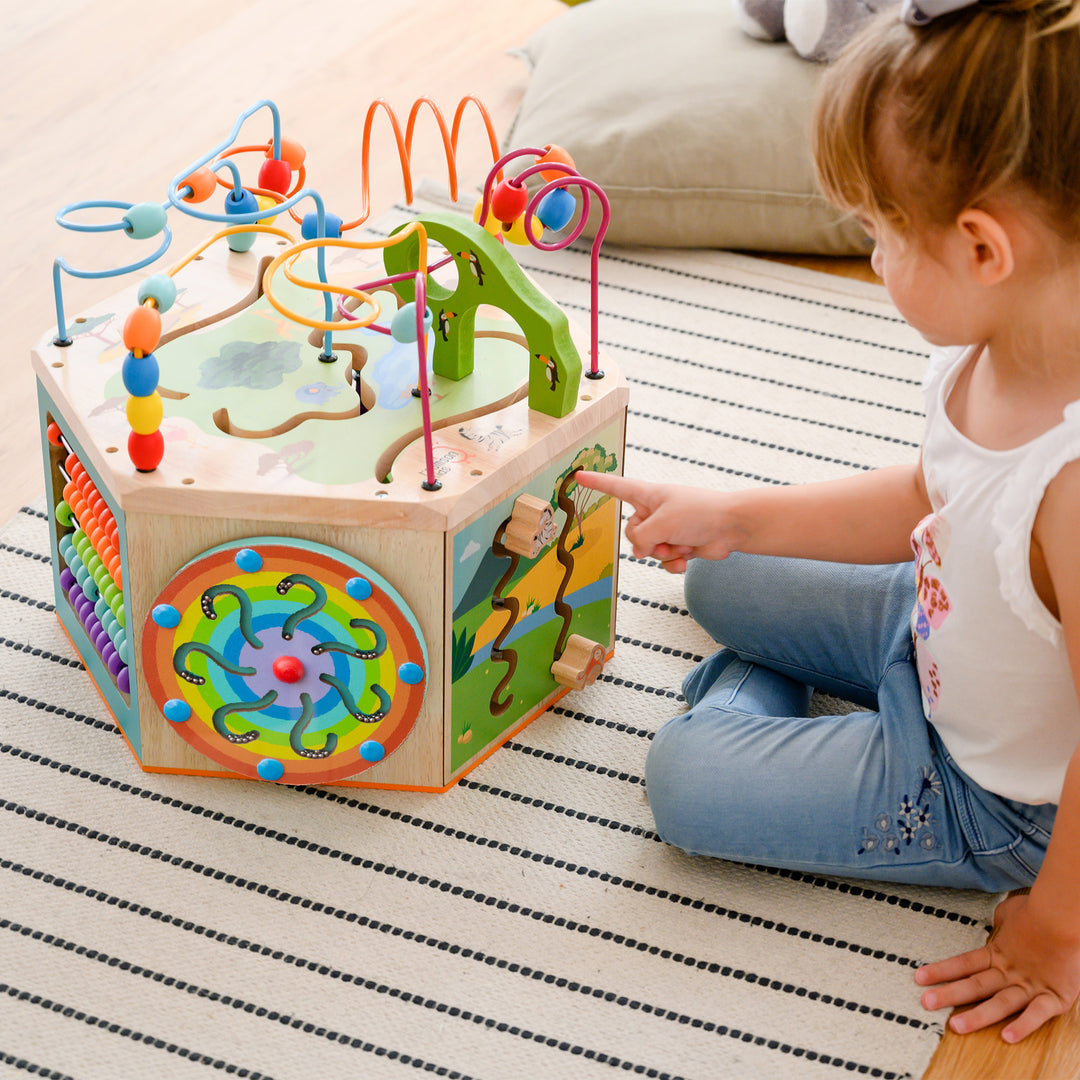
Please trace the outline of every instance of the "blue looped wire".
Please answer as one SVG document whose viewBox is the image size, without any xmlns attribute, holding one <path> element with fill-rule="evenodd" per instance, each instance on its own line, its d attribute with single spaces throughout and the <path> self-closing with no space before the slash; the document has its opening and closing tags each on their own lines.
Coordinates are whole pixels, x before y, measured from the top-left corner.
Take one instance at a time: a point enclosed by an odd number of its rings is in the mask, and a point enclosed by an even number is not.
<svg viewBox="0 0 1080 1080">
<path fill-rule="evenodd" d="M 85 270 L 74 267 L 62 257 L 57 257 L 53 264 L 53 281 L 55 306 L 57 317 L 57 344 L 69 344 L 63 304 L 61 270 L 76 278 L 89 279 L 100 279 L 128 274 L 144 268 L 159 259 L 170 246 L 172 239 L 171 229 L 166 224 L 162 231 L 162 242 L 152 254 L 124 266 L 99 270 Z M 70 220 L 69 215 L 77 211 L 89 209 L 116 209 L 127 211 L 133 207 L 134 203 L 112 200 L 89 200 L 71 204 L 61 209 L 56 216 L 57 224 L 72 231 L 97 233 L 111 231 L 127 231 L 128 227 L 125 221 L 96 224 L 81 223 Z M 167 204 L 162 204 L 164 209 L 168 209 Z"/>
</svg>

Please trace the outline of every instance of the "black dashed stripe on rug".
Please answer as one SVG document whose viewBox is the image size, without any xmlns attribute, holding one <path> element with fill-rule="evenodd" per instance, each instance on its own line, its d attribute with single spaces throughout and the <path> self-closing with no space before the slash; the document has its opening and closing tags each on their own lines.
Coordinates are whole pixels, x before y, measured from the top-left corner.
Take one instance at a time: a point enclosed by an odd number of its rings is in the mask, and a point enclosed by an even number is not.
<svg viewBox="0 0 1080 1080">
<path fill-rule="evenodd" d="M 4 637 L 0 637 L 0 645 L 17 652 L 25 653 L 35 658 L 42 659 L 61 666 L 74 668 L 80 670 L 85 670 L 83 664 L 76 658 L 70 658 L 20 642 L 15 641 Z"/>
<path fill-rule="evenodd" d="M 26 549 L 22 547 L 0 542 L 0 551 L 31 559 L 31 560 L 47 564 L 51 564 L 51 555 Z"/>
<path fill-rule="evenodd" d="M 921 409 L 903 407 L 870 398 L 861 398 L 789 382 L 749 371 L 721 366 L 717 364 L 628 345 L 621 342 L 602 341 L 600 345 L 618 352 L 626 352 L 700 369 L 712 374 L 721 374 L 791 390 L 798 391 L 832 400 L 881 409 L 915 417 L 922 417 L 923 413 Z M 782 356 L 787 355 L 763 347 L 743 344 L 739 347 L 756 349 L 764 353 Z"/>
<path fill-rule="evenodd" d="M 96 901 L 202 937 L 342 981 L 351 982 L 371 990 L 463 1020 L 540 1043 L 642 1075 L 654 1075 L 663 1080 L 670 1076 L 594 1051 L 553 1040 L 545 1036 L 392 987 L 357 974 L 327 967 L 323 962 L 304 959 L 293 954 L 203 926 L 129 900 L 38 871 L 9 860 L 0 860 L 1 867 Z M 564 991 L 718 1035 L 764 1044 L 766 1039 L 698 1017 L 564 977 L 449 942 L 435 940 L 351 912 L 343 915 L 349 923 L 406 938 L 459 958 L 478 961 Z M 711 974 L 753 985 L 780 994 L 793 994 L 816 1003 L 921 1031 L 935 1027 L 934 1023 L 726 965 L 711 964 L 705 969 Z M 885 1071 L 866 1072 L 867 1066 L 801 1048 L 801 1054 L 814 1055 L 812 1059 L 869 1075 L 889 1076 Z M 122 971 L 124 962 L 96 950 L 70 945 L 60 939 L 43 943 L 75 949 Z M 0 928 L 25 934 L 23 926 L 0 918 Z M 140 967 L 133 973 L 158 980 L 169 978 Z M 321 913 L 342 917 L 342 910 L 322 907 Z M 195 992 L 214 1001 L 213 992 L 195 988 Z M 188 984 L 169 980 L 184 990 Z M 310 910 L 321 910 L 314 905 L 304 905 Z"/>
<path fill-rule="evenodd" d="M 719 317 L 743 320 L 781 330 L 824 337 L 863 347 L 920 356 L 926 355 L 918 351 L 881 342 L 862 339 L 768 318 L 748 312 L 688 300 L 680 296 L 668 294 L 660 295 L 645 289 L 638 289 L 605 281 L 601 287 L 605 294 L 617 293 L 657 300 L 666 305 L 680 306 Z M 564 280 L 582 280 L 548 269 L 539 263 L 529 265 L 529 272 Z M 589 312 L 590 306 L 574 302 L 556 293 L 555 298 L 562 306 Z M 657 323 L 631 319 L 644 325 L 659 326 L 663 329 L 678 330 L 675 326 L 667 327 Z M 609 307 L 604 307 L 604 314 L 609 316 L 613 314 Z"/>
<path fill-rule="evenodd" d="M 202 1053 L 94 1014 L 0 981 L 0 994 L 56 1014 L 68 1020 L 104 1031 L 121 1039 L 147 1046 L 230 1075 L 253 1080 L 274 1080 L 269 1074 L 239 1066 L 214 1056 Z"/>
<path fill-rule="evenodd" d="M 0 1049 L 0 1064 L 6 1065 L 18 1071 L 23 1072 L 40 1080 L 75 1080 L 69 1074 L 63 1073 L 35 1062 L 30 1061 L 24 1057 L 19 1057 Z"/>
<path fill-rule="evenodd" d="M 898 384 L 918 387 L 921 383 L 919 379 L 866 368 L 858 367 L 803 354 L 773 349 L 761 349 L 772 354 L 833 370 Z M 740 340 L 674 325 L 669 326 L 619 313 L 604 311 L 603 317 L 632 325 L 657 329 L 665 333 L 701 341 L 707 341 L 720 345 L 755 349 L 760 347 Z M 845 337 L 838 334 L 803 328 L 803 332 L 868 349 L 894 353 L 925 361 L 927 352 L 896 345 L 888 345 Z M 589 314 L 588 305 L 573 304 L 563 301 L 561 306 Z M 769 320 L 753 319 L 763 325 L 770 325 Z"/>
<path fill-rule="evenodd" d="M 782 412 L 730 399 L 717 397 L 675 385 L 656 383 L 637 377 L 632 380 L 633 385 L 655 390 L 667 391 L 679 395 L 705 401 L 718 406 L 749 412 L 756 416 L 763 416 L 826 429 L 844 434 L 916 448 L 920 446 L 918 442 L 891 435 L 846 426 L 815 417 Z"/>
<path fill-rule="evenodd" d="M 464 1074 L 369 1042 L 361 1037 L 330 1029 L 312 1020 L 287 1014 L 183 980 L 55 935 L 0 918 L 0 928 L 105 965 L 115 971 L 152 981 L 156 984 L 279 1024 L 314 1037 L 414 1066 L 422 1071 L 465 1079 Z M 653 1075 L 659 1080 L 679 1080 L 668 1073 L 656 1071 L 593 1049 L 576 1045 L 431 998 L 335 968 L 327 969 L 323 962 L 305 959 L 200 926 L 197 934 L 205 939 L 226 942 L 245 951 L 284 960 L 292 967 L 309 970 L 341 982 L 384 994 L 402 1002 L 580 1057 L 640 1075 Z M 155 921 L 188 930 L 190 923 L 161 912 L 154 912 Z M 114 906 L 119 902 L 119 897 L 108 897 L 107 902 Z"/>
<path fill-rule="evenodd" d="M 715 286 L 719 289 L 728 288 L 744 292 L 785 300 L 847 314 L 853 310 L 850 306 L 826 302 L 816 298 L 803 296 L 773 288 L 754 287 L 746 284 L 721 280 L 678 268 L 665 266 L 659 263 L 636 260 L 602 250 L 599 257 L 602 262 L 618 263 L 658 274 L 672 276 L 689 281 L 696 281 Z M 903 328 L 907 325 L 898 314 L 857 309 L 856 314 L 861 317 L 878 320 Z M 588 247 L 573 245 L 567 251 L 580 255 L 589 255 Z M 535 269 L 531 262 L 528 267 L 530 273 Z M 587 278 L 575 279 L 587 282 Z"/>
<path fill-rule="evenodd" d="M 856 470 L 867 470 L 875 467 L 868 464 L 849 461 L 802 448 L 759 439 L 716 428 L 710 428 L 674 417 L 645 412 L 632 408 L 629 413 L 635 418 L 673 426 L 721 440 L 727 440 L 767 450 L 776 451 L 798 457 L 807 458 Z"/>
</svg>

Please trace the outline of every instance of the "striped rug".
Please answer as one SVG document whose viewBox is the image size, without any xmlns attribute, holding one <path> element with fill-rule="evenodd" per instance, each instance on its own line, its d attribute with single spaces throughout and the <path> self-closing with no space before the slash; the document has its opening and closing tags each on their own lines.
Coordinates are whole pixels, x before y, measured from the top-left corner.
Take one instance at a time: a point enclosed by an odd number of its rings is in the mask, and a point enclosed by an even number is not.
<svg viewBox="0 0 1080 1080">
<path fill-rule="evenodd" d="M 691 859 L 656 837 L 641 776 L 647 745 L 661 721 L 680 709 L 680 680 L 711 645 L 685 612 L 679 582 L 651 563 L 622 558 L 617 653 L 597 685 L 552 709 L 445 795 L 306 788 L 144 774 L 137 768 L 55 621 L 45 518 L 39 505 L 26 508 L 0 533 L 0 1074 L 87 1080 L 154 1077 L 399 1078 L 418 1075 L 495 1080 L 616 1077 L 818 1080 L 839 1076 L 920 1077 L 942 1032 L 941 1017 L 922 1012 L 911 974 L 915 962 L 972 947 L 983 939 L 992 901 L 974 894 L 882 886 Z M 605 352 L 626 371 L 632 387 L 626 468 L 631 475 L 727 487 L 804 481 L 911 459 L 919 436 L 922 348 L 877 289 L 728 254 L 620 250 L 602 257 L 601 335 Z M 571 251 L 522 254 L 538 280 L 579 322 L 587 316 L 588 254 Z"/>
</svg>

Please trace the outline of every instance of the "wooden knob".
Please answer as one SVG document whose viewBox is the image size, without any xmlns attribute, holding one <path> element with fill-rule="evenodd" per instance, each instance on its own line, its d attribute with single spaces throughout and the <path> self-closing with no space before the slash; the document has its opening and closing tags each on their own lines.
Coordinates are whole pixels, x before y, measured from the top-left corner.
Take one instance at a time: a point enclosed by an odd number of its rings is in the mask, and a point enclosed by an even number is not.
<svg viewBox="0 0 1080 1080">
<path fill-rule="evenodd" d="M 507 550 L 531 559 L 536 558 L 540 552 L 556 535 L 553 507 L 549 503 L 535 496 L 522 494 L 515 501 L 512 516 L 506 527 L 502 543 Z"/>
<path fill-rule="evenodd" d="M 595 682 L 603 669 L 605 657 L 604 646 L 580 635 L 572 634 L 567 640 L 566 646 L 560 658 L 552 664 L 551 673 L 559 684 L 581 690 Z"/>
</svg>

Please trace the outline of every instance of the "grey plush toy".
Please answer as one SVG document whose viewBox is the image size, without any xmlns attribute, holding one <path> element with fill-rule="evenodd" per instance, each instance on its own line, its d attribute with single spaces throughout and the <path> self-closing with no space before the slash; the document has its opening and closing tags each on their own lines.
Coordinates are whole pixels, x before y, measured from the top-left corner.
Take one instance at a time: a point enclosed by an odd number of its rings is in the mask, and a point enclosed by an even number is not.
<svg viewBox="0 0 1080 1080">
<path fill-rule="evenodd" d="M 858 30 L 878 12 L 898 5 L 899 0 L 733 0 L 738 24 L 745 33 L 760 40 L 777 41 L 786 39 L 800 56 L 810 61 L 828 61 L 834 59 Z"/>
</svg>

